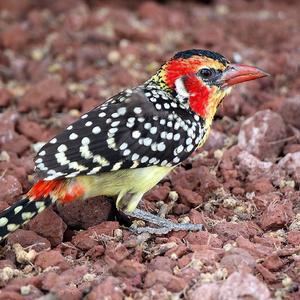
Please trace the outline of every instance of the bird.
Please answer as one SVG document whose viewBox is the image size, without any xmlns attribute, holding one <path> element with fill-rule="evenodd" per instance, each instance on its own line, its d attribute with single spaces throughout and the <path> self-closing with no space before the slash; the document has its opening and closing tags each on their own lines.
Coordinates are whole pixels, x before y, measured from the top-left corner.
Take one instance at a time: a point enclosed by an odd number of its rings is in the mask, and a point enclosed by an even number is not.
<svg viewBox="0 0 300 300">
<path fill-rule="evenodd" d="M 136 208 L 144 194 L 156 185 L 163 178 L 194 152 L 198 148 L 202 146 L 208 137 L 212 123 L 218 107 L 236 84 L 264 77 L 270 75 L 257 67 L 232 63 L 221 54 L 209 50 L 191 49 L 178 52 L 163 64 L 152 77 L 137 87 L 125 89 L 83 115 L 42 147 L 35 158 L 35 170 L 38 180 L 21 199 L 0 213 L 0 241 L 55 202 L 63 204 L 98 196 L 114 197 L 117 210 L 129 215 L 143 219 L 160 227 L 151 229 L 153 233 L 163 233 L 172 230 L 201 230 L 201 224 L 176 224 L 168 220 Z"/>
</svg>

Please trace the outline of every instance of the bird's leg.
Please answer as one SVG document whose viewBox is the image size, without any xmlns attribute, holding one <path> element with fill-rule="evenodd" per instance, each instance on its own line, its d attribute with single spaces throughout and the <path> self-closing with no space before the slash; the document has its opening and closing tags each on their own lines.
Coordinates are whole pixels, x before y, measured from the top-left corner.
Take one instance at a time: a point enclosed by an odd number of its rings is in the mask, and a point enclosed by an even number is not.
<svg viewBox="0 0 300 300">
<path fill-rule="evenodd" d="M 187 231 L 201 231 L 204 229 L 202 224 L 193 224 L 189 223 L 181 224 L 173 223 L 173 222 L 166 219 L 150 213 L 139 209 L 135 209 L 132 213 L 127 213 L 128 216 L 144 220 L 158 226 L 157 228 L 149 227 L 134 227 L 134 225 L 131 225 L 130 228 L 133 231 L 137 233 L 142 233 L 146 232 L 152 234 L 166 234 L 170 232 L 171 231 L 178 231 L 182 230 Z"/>
</svg>

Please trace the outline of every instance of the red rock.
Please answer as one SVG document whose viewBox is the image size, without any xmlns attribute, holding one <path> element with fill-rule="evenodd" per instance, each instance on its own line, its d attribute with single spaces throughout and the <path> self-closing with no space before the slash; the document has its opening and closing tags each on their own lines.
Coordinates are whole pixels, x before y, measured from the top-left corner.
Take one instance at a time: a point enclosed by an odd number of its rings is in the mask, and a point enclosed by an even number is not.
<svg viewBox="0 0 300 300">
<path fill-rule="evenodd" d="M 169 273 L 165 271 L 157 270 L 154 271 L 150 272 L 149 271 L 146 275 L 144 283 L 144 287 L 146 288 L 150 288 L 156 284 L 160 284 L 164 286 L 165 288 L 171 292 L 179 292 L 183 290 L 186 286 L 186 284 L 184 280 L 183 279 Z"/>
<path fill-rule="evenodd" d="M 253 272 L 256 265 L 256 261 L 255 260 L 249 253 L 249 252 L 243 249 L 239 248 L 234 248 L 228 252 L 227 251 L 222 259 L 221 258 L 220 265 L 225 268 L 226 268 L 229 274 L 230 274 L 237 271 L 243 271 L 247 273 L 251 273 Z"/>
<path fill-rule="evenodd" d="M 145 265 L 133 260 L 126 259 L 124 260 L 118 264 L 112 269 L 111 270 L 114 275 L 117 276 L 128 278 L 136 277 L 138 275 L 142 275 L 146 272 L 146 268 Z"/>
<path fill-rule="evenodd" d="M 159 270 L 164 271 L 170 273 L 172 273 L 172 270 L 175 266 L 175 262 L 170 259 L 169 257 L 163 256 L 157 256 L 150 261 L 147 267 L 148 270 L 151 271 Z"/>
<path fill-rule="evenodd" d="M 61 254 L 59 251 L 53 250 L 49 250 L 51 251 L 43 251 L 38 254 L 35 260 L 35 265 L 40 267 L 43 269 L 45 269 L 51 266 L 56 266 L 60 268 L 61 270 L 65 270 L 69 268 L 70 266 L 69 264 Z"/>
<path fill-rule="evenodd" d="M 239 299 L 247 299 L 245 298 L 251 299 L 251 298 L 259 300 L 271 300 L 270 292 L 265 284 L 257 279 L 256 277 L 248 273 L 242 272 L 234 272 L 223 282 L 219 290 L 219 295 L 221 295 L 220 299 L 224 300 Z"/>
<path fill-rule="evenodd" d="M 236 238 L 241 237 L 248 238 L 257 234 L 261 231 L 260 230 L 258 226 L 251 222 L 243 222 L 243 221 L 238 223 L 224 222 L 224 221 L 219 223 L 214 226 L 214 230 L 220 237 L 223 241 L 231 240 L 235 240 Z"/>
<path fill-rule="evenodd" d="M 14 50 L 19 50 L 23 48 L 27 42 L 28 38 L 28 33 L 26 29 L 23 25 L 19 24 L 15 24 L 17 25 L 13 25 L 8 28 L 3 32 L 2 31 L 1 38 L 2 42 L 5 47 L 10 48 Z"/>
<path fill-rule="evenodd" d="M 21 196 L 22 191 L 22 187 L 20 183 L 17 178 L 11 175 L 7 175 L 5 176 L 0 176 L 0 184 L 1 188 L 0 201 L 6 201 L 10 204 L 13 204 L 16 199 Z"/>
<path fill-rule="evenodd" d="M 207 140 L 203 146 L 202 149 L 207 151 L 221 149 L 224 147 L 226 139 L 227 139 L 227 135 L 219 131 L 212 129 L 211 130 L 209 136 Z"/>
<path fill-rule="evenodd" d="M 243 149 L 259 158 L 263 160 L 266 159 L 275 159 L 281 151 L 284 145 L 284 141 L 280 141 L 286 137 L 286 128 L 283 120 L 280 115 L 269 110 L 265 110 L 258 112 L 253 116 L 244 121 L 244 123 L 242 124 L 240 132 L 238 136 L 238 146 Z"/>
<path fill-rule="evenodd" d="M 98 225 L 91 227 L 87 230 L 79 232 L 79 233 L 72 238 L 72 243 L 77 247 L 82 250 L 87 250 L 97 245 L 98 245 L 98 243 L 95 239 L 95 237 L 102 235 L 113 235 L 113 231 L 118 228 L 119 228 L 119 223 L 117 222 L 106 221 Z"/>
<path fill-rule="evenodd" d="M 284 262 L 281 260 L 279 256 L 275 254 L 272 254 L 266 258 L 262 264 L 264 267 L 271 271 L 278 271 L 284 266 Z"/>
<path fill-rule="evenodd" d="M 278 203 L 280 200 L 280 196 L 274 192 L 270 192 L 272 193 L 268 193 L 260 195 L 255 195 L 254 200 L 255 205 L 259 210 L 263 210 L 267 208 L 271 202 L 273 202 Z"/>
<path fill-rule="evenodd" d="M 283 151 L 285 155 L 289 153 L 300 152 L 300 144 L 289 144 L 285 146 L 284 151 Z"/>
<path fill-rule="evenodd" d="M 145 194 L 144 199 L 145 200 L 157 202 L 158 201 L 165 201 L 168 197 L 169 193 L 171 190 L 169 186 L 165 185 L 161 185 L 153 188 L 152 190 Z"/>
<path fill-rule="evenodd" d="M 266 268 L 262 265 L 257 263 L 256 268 L 262 276 L 264 280 L 268 283 L 274 283 L 278 282 L 278 277 L 277 279 L 276 275 L 271 272 Z"/>
<path fill-rule="evenodd" d="M 18 243 L 24 248 L 29 247 L 33 249 L 38 252 L 43 250 L 50 249 L 51 245 L 49 241 L 47 239 L 40 236 L 33 231 L 20 229 L 10 234 L 7 239 L 7 244 L 12 246 L 14 244 Z"/>
<path fill-rule="evenodd" d="M 82 294 L 77 287 L 82 281 L 83 276 L 88 272 L 87 266 L 76 266 L 63 272 L 59 276 L 57 273 L 51 272 L 46 273 L 44 279 L 42 283 L 42 288 L 51 292 L 57 295 L 61 299 L 82 299 Z"/>
<path fill-rule="evenodd" d="M 11 260 L 5 259 L 1 259 L 0 262 L 0 269 L 2 269 L 6 267 L 10 267 L 10 268 L 14 269 L 16 268 L 14 264 Z"/>
<path fill-rule="evenodd" d="M 280 112 L 284 120 L 288 123 L 300 129 L 300 122 L 298 113 L 300 108 L 300 100 L 299 95 L 296 96 L 284 99 L 280 108 L 279 107 L 279 112 Z"/>
<path fill-rule="evenodd" d="M 206 231 L 200 231 L 198 232 L 189 232 L 185 238 L 185 240 L 192 244 L 205 245 L 217 248 L 221 248 L 223 243 L 217 236 Z"/>
<path fill-rule="evenodd" d="M 44 140 L 45 142 L 47 139 L 47 138 L 44 133 L 45 133 L 45 128 L 41 127 L 41 125 L 36 122 L 32 121 L 23 118 L 19 120 L 18 125 L 18 129 L 20 133 L 24 135 L 30 139 L 34 142 L 40 142 Z"/>
<path fill-rule="evenodd" d="M 0 88 L 0 107 L 5 107 L 9 105 L 11 101 L 12 97 L 11 93 L 7 90 L 2 88 Z"/>
<path fill-rule="evenodd" d="M 195 287 L 197 288 L 191 291 L 191 289 L 188 294 L 188 299 L 191 300 L 200 300 L 198 299 L 212 300 L 219 299 L 219 292 L 220 284 L 216 283 L 204 283 L 199 286 Z"/>
<path fill-rule="evenodd" d="M 272 254 L 273 248 L 271 247 L 266 246 L 259 244 L 250 242 L 249 240 L 244 238 L 245 237 L 239 237 L 236 239 L 237 247 L 244 249 L 249 252 L 249 254 L 253 256 L 256 259 L 260 258 L 264 258 L 270 255 L 271 252 Z"/>
<path fill-rule="evenodd" d="M 271 183 L 269 179 L 265 178 L 259 178 L 255 180 L 247 183 L 245 190 L 248 192 L 253 192 L 261 194 L 266 194 L 275 191 L 275 189 Z"/>
<path fill-rule="evenodd" d="M 130 251 L 128 250 L 124 244 L 118 244 L 117 246 L 114 244 L 110 244 L 106 246 L 106 249 L 105 254 L 115 261 L 120 262 L 125 259 L 130 255 Z"/>
<path fill-rule="evenodd" d="M 51 209 L 46 209 L 46 210 L 39 214 L 32 220 L 27 225 L 30 230 L 34 231 L 40 235 L 46 238 L 50 241 L 52 247 L 54 247 L 61 243 L 63 240 L 63 236 L 65 231 L 67 227 L 66 225 L 58 215 Z"/>
<path fill-rule="evenodd" d="M 280 202 L 274 203 L 270 203 L 263 213 L 260 219 L 260 221 L 262 229 L 267 230 L 274 230 L 285 227 L 286 226 L 291 222 L 293 217 L 294 217 L 293 207 L 292 203 L 288 200 L 283 200 Z"/>
<path fill-rule="evenodd" d="M 24 300 L 24 297 L 19 294 L 18 292 L 8 291 L 2 291 L 0 294 L 0 300 Z"/>
<path fill-rule="evenodd" d="M 19 111 L 23 112 L 27 112 L 32 109 L 37 109 L 43 111 L 49 107 L 52 109 L 62 106 L 67 97 L 66 89 L 58 80 L 53 77 L 48 77 L 30 88 L 21 99 L 18 105 Z"/>
<path fill-rule="evenodd" d="M 300 150 L 299 152 L 289 153 L 282 158 L 278 163 L 278 166 L 282 168 L 287 171 L 288 174 L 293 175 L 293 174 L 297 168 L 300 168 Z"/>
<path fill-rule="evenodd" d="M 289 243 L 295 246 L 296 246 L 300 245 L 300 233 L 299 229 L 298 231 L 296 230 L 295 230 L 288 232 L 288 234 L 287 239 Z"/>
<path fill-rule="evenodd" d="M 192 250 L 194 251 L 193 254 L 193 259 L 198 260 L 205 264 L 206 265 L 213 265 L 217 262 L 219 262 L 224 253 L 224 250 L 222 249 L 215 249 L 205 245 L 206 246 L 202 246 L 203 249 L 196 249 L 199 247 L 193 247 Z"/>
<path fill-rule="evenodd" d="M 188 189 L 185 189 L 181 187 L 177 187 L 175 188 L 180 197 L 181 201 L 185 204 L 194 206 L 194 207 L 199 205 L 202 204 L 203 200 L 202 196 L 197 193 L 192 191 Z"/>
<path fill-rule="evenodd" d="M 89 300 L 107 299 L 116 300 L 120 300 L 124 299 L 124 295 L 121 286 L 122 286 L 122 282 L 117 278 L 115 278 L 110 276 L 105 278 L 102 282 L 92 289 L 92 291 L 87 295 L 86 299 Z"/>
<path fill-rule="evenodd" d="M 103 197 L 96 197 L 92 198 L 82 201 L 75 201 L 70 203 L 56 206 L 60 215 L 66 224 L 70 226 L 79 226 L 85 229 L 98 224 L 107 220 L 111 211 L 111 203 L 107 198 Z"/>
<path fill-rule="evenodd" d="M 85 256 L 90 257 L 93 259 L 95 259 L 102 256 L 105 252 L 105 248 L 101 245 L 97 245 L 93 247 L 86 252 Z"/>
</svg>

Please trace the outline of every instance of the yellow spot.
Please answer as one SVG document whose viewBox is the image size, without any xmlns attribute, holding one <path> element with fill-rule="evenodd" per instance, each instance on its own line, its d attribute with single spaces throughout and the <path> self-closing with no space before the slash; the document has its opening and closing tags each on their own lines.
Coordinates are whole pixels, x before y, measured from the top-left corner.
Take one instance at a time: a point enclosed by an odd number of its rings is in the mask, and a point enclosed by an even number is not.
<svg viewBox="0 0 300 300">
<path fill-rule="evenodd" d="M 28 212 L 24 212 L 26 213 L 22 213 L 22 219 L 25 220 L 32 218 L 33 214 L 34 213 Z"/>
<path fill-rule="evenodd" d="M 14 231 L 19 228 L 20 225 L 16 224 L 10 224 L 8 225 L 7 226 L 7 230 L 12 232 L 13 231 Z"/>
<path fill-rule="evenodd" d="M 22 210 L 23 206 L 17 206 L 14 210 L 15 215 L 16 214 Z"/>
<path fill-rule="evenodd" d="M 0 227 L 1 227 L 5 226 L 8 222 L 8 219 L 6 217 L 2 217 L 1 219 L 0 217 Z"/>
<path fill-rule="evenodd" d="M 123 163 L 122 161 L 120 162 L 115 163 L 112 169 L 112 171 L 115 171 L 120 169 Z"/>
</svg>

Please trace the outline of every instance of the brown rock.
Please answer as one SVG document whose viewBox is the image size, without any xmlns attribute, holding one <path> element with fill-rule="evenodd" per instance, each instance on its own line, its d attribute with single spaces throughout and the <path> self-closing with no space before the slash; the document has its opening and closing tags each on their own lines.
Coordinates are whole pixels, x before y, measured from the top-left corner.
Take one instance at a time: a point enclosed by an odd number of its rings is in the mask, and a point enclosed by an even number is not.
<svg viewBox="0 0 300 300">
<path fill-rule="evenodd" d="M 85 256 L 90 257 L 93 259 L 95 259 L 102 256 L 104 254 L 105 250 L 104 246 L 101 245 L 97 245 L 93 247 L 86 252 Z"/>
<path fill-rule="evenodd" d="M 279 112 L 280 112 L 284 120 L 288 123 L 300 129 L 300 122 L 298 113 L 300 108 L 300 100 L 299 95 L 285 99 L 284 100 L 282 103 L 281 107 L 279 108 Z"/>
<path fill-rule="evenodd" d="M 299 246 L 300 244 L 300 231 L 294 230 L 289 232 L 288 231 L 288 235 L 287 238 L 289 243 L 295 246 Z"/>
<path fill-rule="evenodd" d="M 26 43 L 28 39 L 28 33 L 26 29 L 23 25 L 18 24 L 14 25 L 13 25 L 8 28 L 3 32 L 2 31 L 1 38 L 2 42 L 5 47 L 10 48 L 14 50 L 18 50 L 22 48 Z"/>
<path fill-rule="evenodd" d="M 269 110 L 265 110 L 258 112 L 253 116 L 244 121 L 244 123 L 242 124 L 240 132 L 238 136 L 238 146 L 243 149 L 263 160 L 271 160 L 276 158 L 281 151 L 284 145 L 284 141 L 280 141 L 286 137 L 286 128 L 283 120 L 280 115 L 276 113 Z"/>
<path fill-rule="evenodd" d="M 40 235 L 46 238 L 50 241 L 52 247 L 54 247 L 61 243 L 63 240 L 63 236 L 65 231 L 67 227 L 66 225 L 58 215 L 51 209 L 46 209 L 46 210 L 39 214 L 32 220 L 27 225 L 30 230 L 34 231 Z"/>
<path fill-rule="evenodd" d="M 146 274 L 144 286 L 145 288 L 149 288 L 155 285 L 156 284 L 160 284 L 164 286 L 165 288 L 171 292 L 179 292 L 183 290 L 186 286 L 186 284 L 184 280 L 183 279 L 169 273 L 165 271 L 158 270 L 154 270 L 156 271 L 149 272 Z"/>
<path fill-rule="evenodd" d="M 79 226 L 85 229 L 90 228 L 88 227 L 94 226 L 108 219 L 111 209 L 111 203 L 107 198 L 103 197 L 97 197 L 93 198 L 87 199 L 83 201 L 76 201 L 69 203 L 57 206 L 58 211 L 60 215 L 66 224 L 70 226 Z"/>
<path fill-rule="evenodd" d="M 226 252 L 220 263 L 221 266 L 227 269 L 228 273 L 230 274 L 237 271 L 243 271 L 247 273 L 252 273 L 254 270 L 256 263 L 255 259 L 249 254 L 249 252 L 243 249 L 239 248 L 234 248 L 228 252 Z"/>
<path fill-rule="evenodd" d="M 292 203 L 288 200 L 283 200 L 280 202 L 274 203 L 270 203 L 268 207 L 266 208 L 261 217 L 260 221 L 262 229 L 267 230 L 274 230 L 285 227 L 286 226 L 291 222 L 294 215 Z"/>
<path fill-rule="evenodd" d="M 47 140 L 47 136 L 45 136 L 45 128 L 41 127 L 41 125 L 36 122 L 32 121 L 22 118 L 18 123 L 18 131 L 30 139 L 34 142 L 48 141 Z"/>
<path fill-rule="evenodd" d="M 171 191 L 169 186 L 165 185 L 161 185 L 153 188 L 152 190 L 145 194 L 144 198 L 145 200 L 157 202 L 158 201 L 164 201 L 166 200 L 168 196 L 170 191 Z"/>
<path fill-rule="evenodd" d="M 257 263 L 256 268 L 262 276 L 264 280 L 268 283 L 274 283 L 278 281 L 277 277 L 276 276 L 276 275 L 271 272 L 266 268 L 262 265 Z"/>
<path fill-rule="evenodd" d="M 0 88 L 0 107 L 4 107 L 8 106 L 12 98 L 12 97 L 11 93 L 7 90 L 2 88 Z"/>
<path fill-rule="evenodd" d="M 271 254 L 271 255 L 267 257 L 264 261 L 262 265 L 266 268 L 271 271 L 277 271 L 281 269 L 284 265 L 283 261 L 281 260 L 279 256 L 275 254 Z"/>
<path fill-rule="evenodd" d="M 176 187 L 175 189 L 179 195 L 182 202 L 185 204 L 194 206 L 194 207 L 199 205 L 202 204 L 203 200 L 202 196 L 199 194 L 188 189 L 185 189 L 181 187 Z"/>
<path fill-rule="evenodd" d="M 130 278 L 135 277 L 135 276 L 144 274 L 146 272 L 146 268 L 145 265 L 133 260 L 125 259 L 120 263 L 118 264 L 111 270 L 113 274 L 117 276 Z"/>
<path fill-rule="evenodd" d="M 7 175 L 5 176 L 0 176 L 0 184 L 1 188 L 0 201 L 6 201 L 10 204 L 13 204 L 16 199 L 21 196 L 22 190 L 22 186 L 16 177 L 15 177 L 11 175 Z"/>
<path fill-rule="evenodd" d="M 35 260 L 35 265 L 40 267 L 43 269 L 45 269 L 51 266 L 56 266 L 60 268 L 61 270 L 65 270 L 69 268 L 70 266 L 60 252 L 55 250 L 51 250 L 49 251 L 43 251 L 38 254 Z"/>
<path fill-rule="evenodd" d="M 18 243 L 24 248 L 29 247 L 33 249 L 38 252 L 43 250 L 50 249 L 51 245 L 49 241 L 47 239 L 40 236 L 33 231 L 20 229 L 10 234 L 7 239 L 7 244 L 12 246 L 14 244 Z"/>
<path fill-rule="evenodd" d="M 242 272 L 234 272 L 224 281 L 219 290 L 219 298 L 217 299 L 224 300 L 228 300 L 249 299 L 266 300 L 271 299 L 270 292 L 265 284 L 260 281 L 254 276 L 248 273 Z"/>
<path fill-rule="evenodd" d="M 257 179 L 247 183 L 245 190 L 248 192 L 254 192 L 258 194 L 266 194 L 274 191 L 275 190 L 269 179 L 265 178 L 259 178 Z"/>
<path fill-rule="evenodd" d="M 98 225 L 91 227 L 87 230 L 79 232 L 79 233 L 72 238 L 72 243 L 77 247 L 82 250 L 87 250 L 97 245 L 98 245 L 98 243 L 95 239 L 95 237 L 103 235 L 112 235 L 114 230 L 118 228 L 119 228 L 119 223 L 117 222 L 106 221 Z"/>
<path fill-rule="evenodd" d="M 108 299 L 115 300 L 120 300 L 124 299 L 124 295 L 121 286 L 122 286 L 122 282 L 117 278 L 116 278 L 109 276 L 104 279 L 100 284 L 93 288 L 86 298 L 88 300 Z"/>
</svg>

